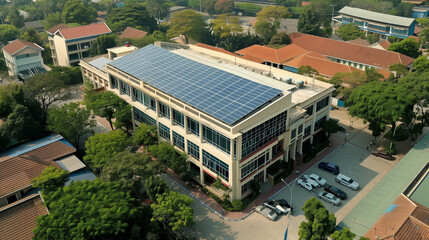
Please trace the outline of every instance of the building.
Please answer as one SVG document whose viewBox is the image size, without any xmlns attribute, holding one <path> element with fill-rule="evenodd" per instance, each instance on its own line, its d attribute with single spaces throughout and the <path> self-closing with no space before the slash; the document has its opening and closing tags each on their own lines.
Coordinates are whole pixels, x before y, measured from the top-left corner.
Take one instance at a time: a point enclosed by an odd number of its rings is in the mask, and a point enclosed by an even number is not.
<svg viewBox="0 0 429 240">
<path fill-rule="evenodd" d="M 75 175 L 79 180 L 81 175 L 88 176 L 88 170 L 85 170 L 85 165 L 73 154 L 76 150 L 69 142 L 59 135 L 52 135 L 14 148 L 0 154 L 0 207 L 11 204 L 29 195 L 39 191 L 32 188 L 31 180 L 36 177 L 48 166 L 54 166 L 65 170 L 71 173 L 70 177 L 71 181 Z M 95 179 L 95 175 L 91 173 L 93 175 L 87 179 Z"/>
<path fill-rule="evenodd" d="M 145 37 L 147 34 L 147 32 L 135 28 L 129 27 L 128 27 L 121 33 L 120 38 L 123 39 L 139 39 Z"/>
<path fill-rule="evenodd" d="M 44 49 L 40 46 L 34 43 L 28 42 L 23 40 L 17 39 L 2 48 L 6 64 L 8 70 L 9 76 L 14 76 L 20 79 L 26 79 L 38 73 L 45 72 L 43 60 L 41 53 Z"/>
<path fill-rule="evenodd" d="M 415 18 L 425 18 L 429 16 L 429 7 L 413 7 L 413 12 L 412 17 Z"/>
<path fill-rule="evenodd" d="M 30 29 L 28 28 L 32 28 L 34 29 L 38 32 L 42 32 L 44 30 L 44 26 L 42 25 L 40 21 L 36 20 L 38 21 L 33 21 L 25 22 L 24 25 L 25 23 L 25 28 Z"/>
<path fill-rule="evenodd" d="M 266 182 L 268 177 L 268 169 L 279 171 L 277 164 L 281 161 L 302 161 L 302 156 L 308 152 L 314 140 L 323 137 L 321 133 L 322 122 L 328 120 L 332 93 L 334 89 L 332 85 L 303 76 L 267 66 L 214 50 L 192 45 L 173 48 L 173 44 L 157 43 L 172 50 L 150 45 L 108 63 L 103 67 L 109 82 L 107 89 L 115 93 L 133 106 L 133 121 L 136 126 L 142 123 L 158 126 L 159 141 L 166 141 L 188 154 L 191 174 L 203 185 L 209 185 L 220 178 L 223 184 L 231 189 L 231 199 L 243 199 L 251 193 L 251 181 Z M 87 68 L 85 77 L 92 75 Z"/>
<path fill-rule="evenodd" d="M 386 38 L 389 36 L 393 36 L 401 38 L 406 38 L 413 35 L 416 22 L 414 18 L 410 18 L 397 16 L 386 14 L 374 12 L 362 9 L 345 6 L 338 12 L 341 13 L 341 19 L 341 24 L 348 24 L 352 23 L 357 25 L 361 29 L 367 32 L 374 33 L 380 35 L 384 38 Z"/>
<path fill-rule="evenodd" d="M 101 23 L 75 27 L 69 27 L 63 24 L 58 25 L 46 31 L 49 35 L 48 39 L 51 47 L 53 62 L 55 66 L 77 66 L 80 60 L 89 57 L 89 49 L 97 38 L 101 35 L 111 33 L 110 28 L 103 22 Z"/>
</svg>

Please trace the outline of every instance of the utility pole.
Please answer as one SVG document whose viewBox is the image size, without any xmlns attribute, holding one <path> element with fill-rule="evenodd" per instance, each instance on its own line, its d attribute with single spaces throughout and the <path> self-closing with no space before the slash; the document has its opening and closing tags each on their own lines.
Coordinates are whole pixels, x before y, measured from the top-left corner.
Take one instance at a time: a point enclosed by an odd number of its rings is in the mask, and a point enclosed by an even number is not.
<svg viewBox="0 0 429 240">
<path fill-rule="evenodd" d="M 333 18 L 334 14 L 334 7 L 337 5 L 335 4 L 330 4 L 331 7 L 332 5 L 332 15 L 331 15 L 332 29 L 334 26 L 334 22 Z"/>
<path fill-rule="evenodd" d="M 202 0 L 200 0 L 200 13 L 202 13 L 202 7 L 201 9 L 202 4 Z"/>
</svg>

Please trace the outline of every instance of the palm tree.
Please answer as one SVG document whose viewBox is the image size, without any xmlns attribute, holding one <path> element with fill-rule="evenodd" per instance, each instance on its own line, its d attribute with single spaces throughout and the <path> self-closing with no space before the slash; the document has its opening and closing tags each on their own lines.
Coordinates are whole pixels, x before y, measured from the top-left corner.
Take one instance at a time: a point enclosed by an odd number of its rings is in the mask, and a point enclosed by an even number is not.
<svg viewBox="0 0 429 240">
<path fill-rule="evenodd" d="M 168 16 L 169 12 L 169 7 L 166 3 L 165 0 L 146 0 L 147 6 L 147 8 L 149 15 L 155 18 L 159 25 L 161 20 Z"/>
</svg>

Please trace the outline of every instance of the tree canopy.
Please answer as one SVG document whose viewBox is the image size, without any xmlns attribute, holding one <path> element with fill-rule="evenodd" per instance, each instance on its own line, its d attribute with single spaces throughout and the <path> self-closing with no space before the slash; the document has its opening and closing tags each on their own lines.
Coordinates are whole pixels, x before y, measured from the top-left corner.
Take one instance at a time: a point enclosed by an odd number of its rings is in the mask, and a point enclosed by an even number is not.
<svg viewBox="0 0 429 240">
<path fill-rule="evenodd" d="M 344 228 L 340 231 L 338 231 L 338 230 L 331 234 L 330 236 L 332 240 L 352 240 L 357 236 L 347 228 Z"/>
<path fill-rule="evenodd" d="M 234 1 L 232 0 L 218 0 L 215 4 L 215 10 L 218 14 L 222 14 L 231 13 L 234 9 Z"/>
<path fill-rule="evenodd" d="M 8 116 L 6 122 L 0 127 L 1 135 L 11 137 L 17 139 L 18 141 L 22 141 L 26 142 L 34 139 L 41 135 L 42 128 L 41 123 L 34 119 L 32 115 L 27 107 L 20 104 L 16 104 L 12 112 Z"/>
<path fill-rule="evenodd" d="M 39 176 L 31 180 L 32 186 L 35 188 L 39 188 L 46 192 L 43 192 L 47 194 L 49 193 L 47 192 L 55 191 L 58 189 L 63 187 L 65 183 L 69 180 L 69 174 L 66 170 L 57 168 L 53 166 L 47 166 L 42 172 Z"/>
<path fill-rule="evenodd" d="M 329 212 L 319 200 L 313 197 L 312 197 L 303 205 L 302 209 L 304 212 L 305 217 L 307 221 L 303 221 L 300 225 L 298 234 L 300 239 L 306 240 L 321 239 L 326 239 L 335 227 L 336 221 L 335 215 Z"/>
<path fill-rule="evenodd" d="M 93 42 L 93 43 L 89 50 L 91 56 L 95 56 L 105 54 L 107 53 L 107 49 L 109 48 L 116 47 L 116 34 L 107 34 L 97 37 L 97 38 L 95 42 Z"/>
<path fill-rule="evenodd" d="M 147 193 L 149 197 L 152 202 L 156 202 L 156 199 L 157 195 L 161 195 L 164 193 L 169 191 L 169 188 L 167 184 L 161 177 L 157 176 L 150 176 L 145 182 L 145 186 Z"/>
<path fill-rule="evenodd" d="M 80 24 L 85 25 L 92 23 L 95 19 L 97 15 L 96 10 L 96 9 L 91 6 L 84 0 L 70 0 L 68 1 L 67 1 L 62 12 L 62 19 L 64 23 L 76 23 Z"/>
<path fill-rule="evenodd" d="M 199 41 L 206 25 L 203 19 L 201 14 L 196 13 L 194 10 L 190 9 L 175 13 L 170 20 L 170 27 L 167 32 L 167 36 L 174 37 L 181 35 L 183 35 L 187 44 L 189 38 Z"/>
<path fill-rule="evenodd" d="M 113 32 L 115 33 L 123 31 L 127 27 L 135 27 L 140 29 L 151 33 L 157 29 L 157 23 L 155 18 L 151 17 L 148 12 L 144 4 L 138 3 L 133 4 L 127 4 L 123 7 L 117 8 L 113 8 L 109 14 L 107 15 L 106 22 Z"/>
<path fill-rule="evenodd" d="M 218 18 L 213 21 L 214 26 L 213 27 L 213 31 L 217 34 L 219 34 L 221 38 L 228 36 L 230 33 L 234 33 L 241 32 L 242 28 L 240 23 L 238 17 L 233 16 L 232 14 L 223 14 L 218 16 Z"/>
<path fill-rule="evenodd" d="M 169 12 L 169 6 L 165 0 L 146 0 L 146 6 L 150 16 L 156 19 L 157 19 L 158 23 L 163 19 L 168 16 Z"/>
<path fill-rule="evenodd" d="M 19 34 L 19 30 L 14 26 L 13 25 L 3 24 L 4 25 L 0 25 L 0 43 L 7 44 L 9 43 L 7 42 L 17 38 Z"/>
<path fill-rule="evenodd" d="M 365 38 L 365 34 L 357 25 L 353 24 L 342 24 L 336 31 L 337 34 L 342 40 L 347 41 L 353 40 L 359 38 Z"/>
<path fill-rule="evenodd" d="M 157 130 L 156 126 L 150 126 L 142 123 L 137 128 L 136 126 L 135 131 L 132 137 L 132 139 L 133 143 L 137 146 L 142 146 L 140 145 L 148 146 L 156 144 L 157 140 Z"/>
<path fill-rule="evenodd" d="M 322 13 L 313 5 L 313 4 L 305 8 L 304 12 L 299 16 L 298 20 L 298 24 L 297 28 L 299 32 L 318 36 L 328 36 L 332 33 L 332 29 L 329 25 L 329 20 L 327 23 L 326 19 Z M 322 26 L 324 26 L 323 30 Z"/>
<path fill-rule="evenodd" d="M 421 52 L 419 51 L 420 45 L 414 38 L 407 38 L 399 42 L 392 43 L 388 48 L 388 50 L 398 52 L 413 58 L 416 58 L 421 55 Z"/>
<path fill-rule="evenodd" d="M 419 73 L 423 73 L 429 71 L 429 60 L 426 55 L 424 55 L 419 57 L 414 61 L 412 69 L 412 71 Z"/>
<path fill-rule="evenodd" d="M 281 6 L 267 6 L 257 13 L 256 17 L 257 21 L 255 27 L 255 32 L 259 34 L 268 41 L 276 34 L 277 34 L 277 30 L 280 26 L 281 19 L 285 19 L 291 17 L 290 13 L 285 7 Z"/>
</svg>

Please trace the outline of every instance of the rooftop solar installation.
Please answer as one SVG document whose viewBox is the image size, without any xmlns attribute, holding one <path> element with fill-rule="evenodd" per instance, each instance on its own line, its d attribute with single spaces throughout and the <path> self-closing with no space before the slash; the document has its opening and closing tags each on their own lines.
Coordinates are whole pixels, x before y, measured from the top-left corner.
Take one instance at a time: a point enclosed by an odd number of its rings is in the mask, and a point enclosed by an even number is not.
<svg viewBox="0 0 429 240">
<path fill-rule="evenodd" d="M 156 88 L 230 125 L 236 122 L 254 110 L 283 92 L 282 90 L 276 89 L 233 74 L 198 62 L 192 60 L 153 45 L 149 45 L 143 48 L 111 62 L 108 64 L 135 77 Z"/>
<path fill-rule="evenodd" d="M 113 61 L 108 58 L 103 57 L 99 57 L 101 58 L 98 58 L 87 63 L 97 68 L 102 71 L 104 71 L 104 66 L 110 62 Z"/>
</svg>

